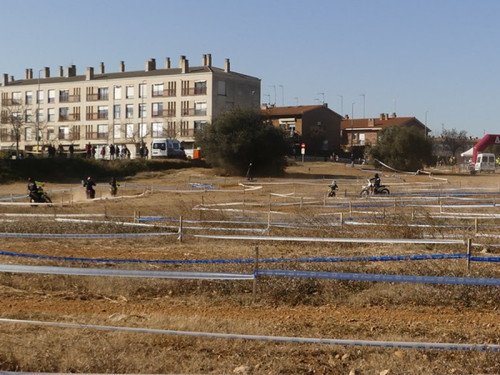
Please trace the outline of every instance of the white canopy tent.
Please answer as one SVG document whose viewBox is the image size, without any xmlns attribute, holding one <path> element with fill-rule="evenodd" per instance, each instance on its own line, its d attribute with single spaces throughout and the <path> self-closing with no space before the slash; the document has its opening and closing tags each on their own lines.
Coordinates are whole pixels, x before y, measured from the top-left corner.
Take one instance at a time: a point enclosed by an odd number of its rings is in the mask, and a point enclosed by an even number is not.
<svg viewBox="0 0 500 375">
<path fill-rule="evenodd" d="M 473 148 L 470 148 L 470 149 L 460 154 L 462 158 L 463 157 L 470 158 L 473 156 Z"/>
</svg>

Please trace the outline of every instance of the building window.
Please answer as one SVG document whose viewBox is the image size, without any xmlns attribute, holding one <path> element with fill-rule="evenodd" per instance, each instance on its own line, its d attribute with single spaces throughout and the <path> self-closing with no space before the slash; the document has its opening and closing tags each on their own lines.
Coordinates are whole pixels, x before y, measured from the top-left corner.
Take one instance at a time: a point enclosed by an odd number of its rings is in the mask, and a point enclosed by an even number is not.
<svg viewBox="0 0 500 375">
<path fill-rule="evenodd" d="M 152 123 L 152 137 L 162 137 L 163 135 L 163 123 Z"/>
<path fill-rule="evenodd" d="M 54 108 L 50 108 L 49 107 L 48 112 L 47 120 L 50 122 L 56 121 L 55 114 L 55 110 Z"/>
<path fill-rule="evenodd" d="M 106 124 L 100 124 L 102 125 L 97 125 L 97 133 L 98 131 L 97 137 L 101 139 L 106 139 L 108 136 L 108 125 Z"/>
<path fill-rule="evenodd" d="M 98 95 L 97 99 L 100 100 L 108 100 L 109 98 L 108 88 L 106 87 L 102 87 L 104 88 L 98 88 Z"/>
<path fill-rule="evenodd" d="M 195 133 L 202 130 L 205 125 L 206 125 L 206 121 L 194 121 L 194 129 Z"/>
<path fill-rule="evenodd" d="M 54 141 L 56 139 L 55 132 L 53 127 L 49 127 L 48 129 L 47 127 L 47 139 L 50 141 Z"/>
<path fill-rule="evenodd" d="M 59 93 L 59 101 L 60 103 L 69 102 L 69 90 L 60 90 Z"/>
<path fill-rule="evenodd" d="M 133 104 L 127 104 L 126 107 L 126 118 L 133 118 L 133 112 L 134 114 L 133 108 Z"/>
<path fill-rule="evenodd" d="M 61 126 L 60 128 L 59 126 L 59 134 L 58 136 L 59 140 L 65 140 L 69 139 L 70 132 L 69 127 L 65 126 Z"/>
<path fill-rule="evenodd" d="M 147 136 L 147 124 L 145 123 L 140 123 L 139 126 L 139 136 L 142 138 Z"/>
<path fill-rule="evenodd" d="M 66 121 L 68 120 L 69 108 L 67 107 L 60 107 L 59 110 L 59 120 L 62 121 Z"/>
<path fill-rule="evenodd" d="M 195 83 L 194 94 L 197 95 L 205 95 L 207 91 L 206 81 L 198 81 L 196 82 Z"/>
<path fill-rule="evenodd" d="M 42 90 L 38 90 L 37 93 L 37 104 L 43 104 L 44 102 L 44 92 Z"/>
<path fill-rule="evenodd" d="M 107 119 L 108 117 L 108 106 L 98 106 L 98 119 Z"/>
<path fill-rule="evenodd" d="M 37 122 L 43 122 L 45 120 L 44 111 L 45 110 L 41 109 L 37 111 Z"/>
<path fill-rule="evenodd" d="M 20 92 L 13 92 L 12 95 L 12 105 L 21 105 L 22 103 L 22 93 Z"/>
<path fill-rule="evenodd" d="M 113 110 L 113 118 L 116 119 L 120 119 L 121 117 L 121 107 L 118 103 L 118 105 L 114 105 Z"/>
<path fill-rule="evenodd" d="M 48 103 L 55 103 L 55 90 L 48 90 Z"/>
<path fill-rule="evenodd" d="M 33 104 L 33 93 L 30 91 L 29 91 L 25 93 L 25 102 L 28 106 L 29 105 Z"/>
<path fill-rule="evenodd" d="M 33 132 L 31 127 L 27 127 L 25 130 L 25 140 L 27 141 L 31 141 L 32 139 L 32 134 Z"/>
<path fill-rule="evenodd" d="M 115 125 L 114 126 L 114 138 L 117 139 L 121 138 L 121 125 L 117 124 Z"/>
<path fill-rule="evenodd" d="M 139 118 L 143 119 L 141 118 L 147 117 L 147 109 L 146 104 L 142 103 L 138 105 L 139 113 Z"/>
<path fill-rule="evenodd" d="M 206 115 L 207 111 L 207 106 L 206 102 L 195 102 L 195 115 Z"/>
<path fill-rule="evenodd" d="M 217 85 L 217 92 L 219 96 L 226 96 L 226 82 L 224 81 L 219 81 Z"/>
<path fill-rule="evenodd" d="M 163 114 L 163 103 L 159 102 L 155 103 L 152 103 L 152 116 L 155 117 L 161 117 Z"/>
<path fill-rule="evenodd" d="M 139 98 L 143 98 L 147 97 L 147 85 L 145 83 L 141 83 L 140 85 L 139 83 Z"/>
<path fill-rule="evenodd" d="M 33 119 L 32 112 L 32 110 L 31 109 L 27 109 L 25 112 L 25 122 L 27 123 L 31 123 Z"/>
<path fill-rule="evenodd" d="M 131 139 L 135 138 L 134 137 L 134 124 L 126 124 L 126 138 Z"/>
<path fill-rule="evenodd" d="M 121 95 L 122 89 L 121 91 L 121 86 L 114 86 L 114 99 L 116 100 L 120 100 L 122 99 Z"/>
<path fill-rule="evenodd" d="M 134 97 L 134 86 L 126 86 L 126 99 L 133 99 Z"/>
<path fill-rule="evenodd" d="M 153 84 L 152 89 L 152 96 L 155 97 L 162 97 L 163 95 L 164 88 L 164 84 L 162 83 L 160 84 Z"/>
</svg>

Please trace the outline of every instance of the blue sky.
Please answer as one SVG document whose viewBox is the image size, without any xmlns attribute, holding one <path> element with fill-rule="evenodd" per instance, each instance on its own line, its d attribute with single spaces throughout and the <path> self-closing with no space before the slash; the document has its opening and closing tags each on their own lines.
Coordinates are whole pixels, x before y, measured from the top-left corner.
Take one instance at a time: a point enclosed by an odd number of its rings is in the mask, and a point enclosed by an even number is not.
<svg viewBox="0 0 500 375">
<path fill-rule="evenodd" d="M 186 55 L 191 66 L 201 64 L 202 54 L 211 53 L 213 65 L 223 67 L 225 58 L 230 58 L 232 70 L 258 77 L 262 80 L 262 101 L 284 105 L 327 103 L 332 110 L 357 117 L 377 117 L 382 113 L 395 113 L 399 116 L 415 116 L 437 135 L 444 129 L 465 130 L 469 136 L 481 137 L 486 133 L 500 134 L 500 0 L 307 0 L 88 0 L 82 1 L 62 0 L 0 0 L 1 27 L 3 33 L 0 72 L 22 79 L 26 68 L 33 68 L 34 74 L 47 65 L 54 76 L 59 66 L 76 65 L 78 74 L 83 74 L 87 66 L 97 67 L 104 61 L 108 72 L 118 71 L 119 61 L 125 61 L 126 70 L 141 70 L 149 58 L 155 58 L 160 67 L 168 56 L 176 67 L 180 55 Z"/>
</svg>

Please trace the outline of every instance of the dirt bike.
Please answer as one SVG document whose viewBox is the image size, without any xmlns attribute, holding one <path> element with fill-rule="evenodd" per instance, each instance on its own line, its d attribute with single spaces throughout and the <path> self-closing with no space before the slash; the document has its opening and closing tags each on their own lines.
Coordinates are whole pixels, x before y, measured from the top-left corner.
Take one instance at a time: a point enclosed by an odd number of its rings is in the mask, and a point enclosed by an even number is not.
<svg viewBox="0 0 500 375">
<path fill-rule="evenodd" d="M 86 190 L 87 199 L 94 199 L 95 197 L 95 193 L 96 193 L 94 189 L 91 187 L 87 187 Z"/>
<path fill-rule="evenodd" d="M 110 188 L 110 195 L 112 196 L 116 196 L 117 194 L 118 187 L 115 185 L 116 186 L 111 185 Z"/>
<path fill-rule="evenodd" d="M 38 186 L 37 191 L 29 194 L 31 204 L 32 203 L 52 203 L 52 202 L 51 198 L 47 195 L 41 186 Z"/>
<path fill-rule="evenodd" d="M 367 185 L 363 187 L 360 193 L 360 196 L 377 195 L 389 195 L 390 193 L 389 189 L 384 186 L 386 185 L 380 185 L 376 190 L 375 188 L 372 182 L 373 181 L 367 180 Z"/>
</svg>

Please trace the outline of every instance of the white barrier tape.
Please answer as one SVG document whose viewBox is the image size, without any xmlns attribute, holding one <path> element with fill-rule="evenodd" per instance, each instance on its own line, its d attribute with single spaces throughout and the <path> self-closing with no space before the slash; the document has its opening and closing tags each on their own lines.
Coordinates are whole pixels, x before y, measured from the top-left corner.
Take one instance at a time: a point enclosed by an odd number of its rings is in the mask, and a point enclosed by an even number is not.
<svg viewBox="0 0 500 375">
<path fill-rule="evenodd" d="M 286 241 L 309 242 L 321 242 L 344 243 L 376 243 L 399 244 L 458 244 L 465 245 L 465 240 L 427 239 L 391 239 L 369 238 L 332 238 L 310 237 L 287 237 L 265 236 L 245 236 L 223 235 L 193 235 L 193 237 L 202 238 L 237 240 L 247 240 L 270 241 Z"/>
<path fill-rule="evenodd" d="M 391 341 L 358 340 L 340 339 L 298 337 L 234 334 L 193 331 L 186 331 L 159 329 L 131 327 L 109 326 L 89 324 L 66 323 L 26 320 L 0 318 L 0 322 L 6 323 L 48 326 L 61 328 L 82 329 L 91 329 L 107 331 L 155 334 L 167 335 L 211 338 L 232 339 L 289 343 L 300 343 L 330 345 L 345 346 L 377 347 L 382 348 L 414 349 L 427 350 L 473 351 L 494 352 L 500 352 L 500 345 L 488 344 L 467 344 L 445 343 L 417 342 Z"/>
<path fill-rule="evenodd" d="M 42 274 L 81 276 L 98 276 L 115 277 L 168 279 L 207 280 L 251 280 L 255 278 L 254 274 L 241 274 L 231 273 L 211 272 L 165 271 L 143 270 L 117 269 L 95 268 L 62 267 L 42 266 L 8 265 L 0 264 L 0 272 L 19 273 Z"/>
</svg>

